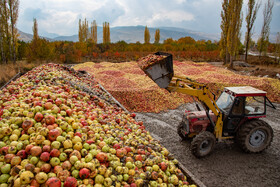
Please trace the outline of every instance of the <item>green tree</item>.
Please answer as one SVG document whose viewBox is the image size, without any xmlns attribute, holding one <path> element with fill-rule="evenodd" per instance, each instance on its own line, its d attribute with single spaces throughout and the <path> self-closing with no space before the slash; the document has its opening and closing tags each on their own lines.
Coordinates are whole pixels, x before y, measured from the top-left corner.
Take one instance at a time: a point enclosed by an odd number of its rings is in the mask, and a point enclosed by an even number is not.
<svg viewBox="0 0 280 187">
<path fill-rule="evenodd" d="M 145 44 L 149 44 L 150 42 L 150 33 L 148 28 L 146 25 L 144 33 L 144 42 Z"/>
<path fill-rule="evenodd" d="M 154 43 L 157 44 L 159 43 L 160 39 L 160 30 L 158 29 L 156 29 L 155 34 L 155 39 Z"/>
<path fill-rule="evenodd" d="M 260 37 L 258 40 L 258 44 L 259 56 L 261 56 L 263 52 L 264 52 L 266 56 L 266 53 L 269 41 L 270 25 L 270 23 L 272 19 L 272 10 L 274 5 L 274 1 L 272 0 L 268 0 L 266 4 L 265 5 L 263 12 L 263 24 Z"/>
<path fill-rule="evenodd" d="M 108 22 L 104 22 L 103 25 L 103 44 L 107 44 L 110 43 L 110 27 Z"/>
<path fill-rule="evenodd" d="M 238 53 L 238 47 L 239 47 L 238 43 L 240 39 L 240 30 L 242 23 L 242 14 L 241 12 L 242 8 L 243 0 L 237 0 L 233 1 L 229 1 L 228 10 L 229 16 L 230 22 L 229 20 L 229 25 L 227 39 L 227 46 L 230 57 L 230 63 L 229 68 L 233 68 L 233 61 L 235 57 Z"/>
<path fill-rule="evenodd" d="M 253 26 L 257 15 L 257 13 L 260 7 L 260 3 L 259 1 L 257 2 L 254 0 L 249 0 L 248 3 L 247 11 L 246 22 L 247 23 L 246 28 L 247 29 L 245 37 L 245 60 L 247 63 L 248 50 L 250 46 L 250 41 L 251 39 Z"/>
</svg>

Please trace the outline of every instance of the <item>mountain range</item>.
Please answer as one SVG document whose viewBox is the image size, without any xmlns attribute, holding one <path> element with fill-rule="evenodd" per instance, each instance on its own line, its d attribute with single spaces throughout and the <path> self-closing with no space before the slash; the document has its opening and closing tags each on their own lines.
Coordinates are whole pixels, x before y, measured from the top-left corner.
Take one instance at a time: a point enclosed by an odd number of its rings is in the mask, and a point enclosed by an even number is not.
<svg viewBox="0 0 280 187">
<path fill-rule="evenodd" d="M 175 27 L 161 27 L 157 28 L 151 27 L 149 29 L 151 38 L 150 42 L 153 43 L 154 41 L 154 37 L 156 29 L 160 29 L 160 41 L 161 43 L 168 38 L 172 38 L 173 40 L 177 40 L 183 37 L 189 36 L 196 40 L 205 40 L 218 41 L 220 38 L 220 33 L 211 34 L 203 32 L 195 31 L 187 29 Z M 110 34 L 111 42 L 115 43 L 119 41 L 124 41 L 128 43 L 134 43 L 138 42 L 143 43 L 144 41 L 144 34 L 145 26 L 139 26 L 119 26 L 110 28 Z M 78 42 L 78 34 L 69 36 L 60 36 L 56 34 L 52 33 L 42 32 L 40 36 L 50 41 L 69 41 Z M 33 36 L 32 34 L 24 33 L 26 32 L 19 31 L 20 36 L 19 39 L 29 43 L 32 40 Z M 102 43 L 103 37 L 103 27 L 97 27 L 97 35 L 98 43 Z M 277 33 L 273 32 L 270 35 L 270 42 L 276 43 Z M 252 38 L 255 41 L 257 41 L 260 35 L 254 34 Z M 242 41 L 244 41 L 244 33 L 242 36 Z"/>
<path fill-rule="evenodd" d="M 156 29 L 160 29 L 160 42 L 162 42 L 168 38 L 172 38 L 174 40 L 184 37 L 189 36 L 196 40 L 219 40 L 220 34 L 209 34 L 201 32 L 194 31 L 182 28 L 172 27 L 160 27 L 158 28 L 149 28 L 151 39 L 150 43 L 154 43 L 154 37 Z M 110 38 L 112 42 L 124 41 L 128 43 L 134 43 L 138 42 L 143 43 L 144 41 L 144 34 L 145 26 L 119 26 L 110 28 Z M 75 42 L 78 41 L 78 35 L 66 36 L 59 36 L 55 34 L 45 32 L 45 33 L 41 34 L 41 37 L 45 38 L 51 41 L 71 41 Z M 33 35 L 20 31 L 19 32 L 20 36 L 19 39 L 29 43 L 32 39 Z M 103 27 L 97 27 L 97 35 L 98 43 L 102 43 L 103 35 Z"/>
</svg>

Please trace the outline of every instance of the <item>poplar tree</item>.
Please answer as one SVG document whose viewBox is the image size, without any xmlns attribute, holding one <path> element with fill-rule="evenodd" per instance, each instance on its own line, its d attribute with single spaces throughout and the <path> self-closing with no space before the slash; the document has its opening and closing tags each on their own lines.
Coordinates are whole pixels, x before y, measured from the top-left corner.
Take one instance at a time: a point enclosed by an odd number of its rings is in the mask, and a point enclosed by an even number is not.
<svg viewBox="0 0 280 187">
<path fill-rule="evenodd" d="M 148 28 L 146 25 L 144 33 L 144 40 L 145 44 L 151 43 L 150 42 L 150 33 Z"/>
<path fill-rule="evenodd" d="M 97 25 L 95 20 L 91 23 L 91 27 L 90 38 L 95 45 L 97 42 Z"/>
<path fill-rule="evenodd" d="M 79 29 L 78 34 L 79 38 L 79 42 L 82 42 L 83 41 L 82 34 L 82 28 L 81 19 L 79 19 Z"/>
<path fill-rule="evenodd" d="M 280 55 L 280 34 L 278 31 L 277 33 L 276 44 L 275 55 L 275 59 L 277 63 L 279 63 Z"/>
<path fill-rule="evenodd" d="M 261 56 L 262 52 L 264 52 L 266 53 L 268 45 L 269 39 L 270 27 L 270 23 L 272 19 L 272 10 L 274 5 L 274 1 L 272 0 L 268 0 L 266 4 L 265 5 L 263 12 L 263 24 L 260 37 L 258 40 L 258 44 L 259 56 Z"/>
<path fill-rule="evenodd" d="M 88 40 L 89 32 L 88 21 L 86 19 L 86 17 L 82 25 L 83 37 L 84 41 L 87 41 Z"/>
<path fill-rule="evenodd" d="M 224 58 L 224 65 L 228 63 L 228 59 L 229 55 L 227 45 L 227 39 L 229 24 L 230 19 L 229 18 L 229 0 L 224 0 L 222 4 L 221 18 L 222 18 L 220 27 L 222 31 L 221 33 L 220 46 L 221 49 L 220 56 Z"/>
<path fill-rule="evenodd" d="M 246 22 L 247 23 L 246 28 L 247 29 L 245 37 L 245 62 L 247 62 L 247 58 L 248 54 L 249 44 L 251 40 L 253 26 L 257 15 L 257 13 L 260 7 L 260 3 L 259 1 L 257 2 L 254 0 L 249 0 L 248 3 L 247 11 Z"/>
<path fill-rule="evenodd" d="M 86 42 L 88 39 L 89 34 L 88 21 L 86 19 L 85 17 L 85 19 L 82 23 L 81 19 L 79 19 L 79 35 L 78 33 L 79 37 L 79 42 Z"/>
<path fill-rule="evenodd" d="M 38 32 L 38 27 L 37 20 L 35 17 L 33 20 L 33 29 L 32 27 L 33 31 L 33 40 L 34 42 L 38 41 L 39 37 Z"/>
<path fill-rule="evenodd" d="M 18 13 L 19 1 L 17 0 L 8 0 L 9 12 L 10 22 L 11 32 L 11 36 L 12 54 L 12 59 L 14 62 L 15 64 L 16 60 L 16 52 L 17 34 L 16 24 L 18 17 Z"/>
<path fill-rule="evenodd" d="M 104 22 L 103 25 L 103 43 L 105 44 L 110 43 L 110 27 L 108 22 Z"/>
<path fill-rule="evenodd" d="M 242 8 L 243 0 L 237 0 L 233 1 L 229 1 L 228 7 L 229 19 L 229 24 L 227 38 L 227 47 L 230 57 L 230 63 L 229 68 L 233 68 L 233 61 L 235 57 L 237 54 L 239 41 L 240 39 L 240 31 L 242 23 L 242 16 L 241 12 Z"/>
<path fill-rule="evenodd" d="M 4 11 L 3 9 L 4 7 L 2 3 L 4 2 L 1 0 L 0 3 L 0 50 L 1 54 L 0 58 L 1 57 L 0 59 L 4 64 L 6 60 L 5 58 L 4 47 L 5 43 L 4 42 L 5 40 L 4 35 L 5 37 L 4 32 L 4 20 L 3 15 Z"/>
<path fill-rule="evenodd" d="M 155 39 L 154 43 L 157 44 L 159 43 L 160 39 L 160 30 L 158 29 L 156 29 L 155 34 Z"/>
<path fill-rule="evenodd" d="M 2 61 L 3 63 L 7 63 L 9 59 L 12 59 L 12 53 L 11 40 L 11 36 L 9 24 L 9 9 L 6 0 L 1 0 L 0 8 L 1 10 L 0 20 L 1 28 L 1 41 L 2 45 L 1 49 Z"/>
</svg>

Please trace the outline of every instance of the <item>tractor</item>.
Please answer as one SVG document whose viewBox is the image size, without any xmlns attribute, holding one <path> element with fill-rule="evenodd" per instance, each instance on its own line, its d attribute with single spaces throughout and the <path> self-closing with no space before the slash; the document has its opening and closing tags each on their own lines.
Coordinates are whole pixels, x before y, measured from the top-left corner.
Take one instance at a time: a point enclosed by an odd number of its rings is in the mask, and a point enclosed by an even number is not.
<svg viewBox="0 0 280 187">
<path fill-rule="evenodd" d="M 273 139 L 273 130 L 270 125 L 261 119 L 266 117 L 266 110 L 267 106 L 276 109 L 275 107 L 266 96 L 266 92 L 250 86 L 232 87 L 225 87 L 218 98 L 212 93 L 206 85 L 197 82 L 187 77 L 178 76 L 174 75 L 172 54 L 162 52 L 158 52 L 153 55 L 160 55 L 164 58 L 157 61 L 142 69 L 159 87 L 167 89 L 170 92 L 178 92 L 192 96 L 196 103 L 197 111 L 185 111 L 181 122 L 177 127 L 177 134 L 183 139 L 192 139 L 190 149 L 193 155 L 199 158 L 209 155 L 212 151 L 217 141 L 221 141 L 231 139 L 235 140 L 242 150 L 248 153 L 259 153 L 266 149 L 271 143 Z M 196 102 L 198 101 L 202 104 L 200 105 Z"/>
</svg>

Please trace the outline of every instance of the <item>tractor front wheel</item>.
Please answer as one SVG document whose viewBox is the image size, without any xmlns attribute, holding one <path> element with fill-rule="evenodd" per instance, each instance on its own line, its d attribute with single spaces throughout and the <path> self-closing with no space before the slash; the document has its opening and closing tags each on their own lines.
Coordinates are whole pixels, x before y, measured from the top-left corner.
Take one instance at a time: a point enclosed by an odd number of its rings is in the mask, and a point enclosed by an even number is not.
<svg viewBox="0 0 280 187">
<path fill-rule="evenodd" d="M 257 153 L 261 152 L 267 148 L 271 143 L 273 139 L 273 131 L 270 125 L 269 125 L 265 122 L 261 120 L 253 120 L 248 122 L 241 126 L 237 134 L 237 142 L 243 151 L 247 152 L 248 153 Z"/>
<path fill-rule="evenodd" d="M 187 134 L 185 134 L 184 126 L 184 122 L 182 121 L 177 127 L 177 131 L 178 135 L 183 139 L 181 140 L 185 140 L 190 139 Z"/>
<path fill-rule="evenodd" d="M 198 158 L 201 158 L 206 156 L 210 154 L 212 151 L 216 142 L 216 139 L 213 133 L 206 131 L 202 131 L 192 140 L 191 144 L 191 148 L 192 154 Z"/>
</svg>

